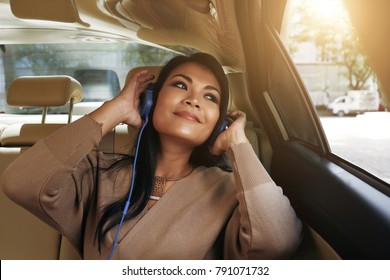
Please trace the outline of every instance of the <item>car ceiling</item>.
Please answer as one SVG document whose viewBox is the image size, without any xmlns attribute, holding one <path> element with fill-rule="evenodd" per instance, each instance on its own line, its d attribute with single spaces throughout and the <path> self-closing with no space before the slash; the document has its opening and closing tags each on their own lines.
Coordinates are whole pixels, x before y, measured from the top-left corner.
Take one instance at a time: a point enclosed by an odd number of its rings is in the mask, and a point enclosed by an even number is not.
<svg viewBox="0 0 390 280">
<path fill-rule="evenodd" d="M 118 41 L 135 42 L 159 45 L 176 50 L 176 46 L 184 46 L 177 51 L 186 53 L 196 49 L 213 54 L 222 61 L 224 65 L 234 68 L 242 68 L 243 55 L 234 13 L 237 1 L 209 0 L 200 0 L 196 1 L 188 0 L 0 0 L 0 25 L 1 29 L 0 44 L 25 43 L 112 42 Z M 62 32 L 56 32 L 59 28 Z"/>
</svg>

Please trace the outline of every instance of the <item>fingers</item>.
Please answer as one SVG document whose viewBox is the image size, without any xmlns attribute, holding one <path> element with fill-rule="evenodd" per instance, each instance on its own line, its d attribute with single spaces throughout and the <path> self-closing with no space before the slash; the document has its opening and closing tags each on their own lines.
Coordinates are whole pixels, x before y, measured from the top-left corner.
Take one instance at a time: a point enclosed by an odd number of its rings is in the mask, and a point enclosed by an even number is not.
<svg viewBox="0 0 390 280">
<path fill-rule="evenodd" d="M 210 149 L 210 152 L 215 155 L 222 154 L 220 153 L 226 152 L 231 145 L 236 145 L 242 143 L 247 143 L 249 142 L 245 134 L 246 117 L 245 113 L 239 110 L 232 111 L 226 115 L 234 121 L 229 127 L 229 128 L 220 134 L 214 144 Z"/>
<path fill-rule="evenodd" d="M 133 76 L 131 80 L 134 81 L 139 88 L 143 87 L 147 88 L 146 87 L 149 83 L 149 82 L 153 80 L 155 76 L 148 70 L 142 70 L 133 75 Z"/>
<path fill-rule="evenodd" d="M 230 112 L 226 115 L 229 115 L 227 116 L 235 120 L 239 118 L 244 118 L 246 121 L 246 114 L 243 112 L 239 110 L 235 110 L 235 111 Z"/>
<path fill-rule="evenodd" d="M 145 90 L 146 88 L 155 77 L 150 71 L 145 69 L 137 72 L 131 76 L 131 77 L 124 86 L 123 91 L 126 92 L 133 92 L 135 97 L 138 98 L 139 94 Z"/>
<path fill-rule="evenodd" d="M 141 70 L 132 75 L 130 79 L 127 82 L 119 95 L 124 96 L 126 97 L 124 98 L 132 98 L 134 103 L 136 108 L 138 106 L 138 102 L 139 96 L 147 87 L 154 78 L 154 76 L 150 71 L 146 70 Z"/>
</svg>

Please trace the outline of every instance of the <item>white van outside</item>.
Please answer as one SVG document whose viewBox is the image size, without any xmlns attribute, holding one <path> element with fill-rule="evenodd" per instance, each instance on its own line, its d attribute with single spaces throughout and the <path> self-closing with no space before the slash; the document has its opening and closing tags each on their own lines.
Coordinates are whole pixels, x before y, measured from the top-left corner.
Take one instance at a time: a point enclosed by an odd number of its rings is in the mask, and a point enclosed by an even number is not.
<svg viewBox="0 0 390 280">
<path fill-rule="evenodd" d="M 347 95 L 338 97 L 332 102 L 328 105 L 328 109 L 330 109 L 334 115 L 343 116 L 350 114 L 357 114 L 370 111 L 378 111 L 380 102 L 379 94 L 377 91 L 363 90 L 351 90 L 347 92 Z"/>
</svg>

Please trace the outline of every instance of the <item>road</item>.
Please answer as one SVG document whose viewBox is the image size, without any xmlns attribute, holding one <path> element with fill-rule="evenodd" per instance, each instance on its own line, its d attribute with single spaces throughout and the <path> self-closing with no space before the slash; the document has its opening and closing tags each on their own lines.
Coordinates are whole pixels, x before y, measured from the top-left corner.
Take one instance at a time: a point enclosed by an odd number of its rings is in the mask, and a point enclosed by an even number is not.
<svg viewBox="0 0 390 280">
<path fill-rule="evenodd" d="M 373 112 L 360 115 L 353 117 L 321 117 L 321 121 L 323 126 L 333 153 L 338 155 L 367 170 L 390 184 L 390 112 Z"/>
</svg>

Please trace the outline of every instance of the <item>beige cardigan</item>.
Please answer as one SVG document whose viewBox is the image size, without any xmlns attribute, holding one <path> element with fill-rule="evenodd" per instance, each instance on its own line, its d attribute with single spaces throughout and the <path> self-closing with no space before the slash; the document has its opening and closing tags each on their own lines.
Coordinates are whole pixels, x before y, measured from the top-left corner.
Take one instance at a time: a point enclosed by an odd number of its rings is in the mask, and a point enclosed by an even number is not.
<svg viewBox="0 0 390 280">
<path fill-rule="evenodd" d="M 301 230 L 301 223 L 281 189 L 272 181 L 255 154 L 250 144 L 241 144 L 232 147 L 227 153 L 233 168 L 233 174 L 214 168 L 197 167 L 191 175 L 176 182 L 162 198 L 150 210 L 146 209 L 137 217 L 124 223 L 120 232 L 118 243 L 113 259 L 264 259 L 287 258 L 294 252 L 300 242 Z M 11 163 L 2 178 L 4 191 L 12 200 L 19 204 L 67 237 L 84 259 L 105 259 L 109 256 L 116 229 L 111 230 L 107 236 L 99 254 L 94 239 L 95 229 L 99 212 L 102 206 L 125 194 L 129 186 L 131 174 L 130 168 L 125 167 L 114 173 L 97 171 L 96 167 L 106 167 L 116 159 L 112 156 L 91 151 L 101 142 L 101 126 L 89 117 L 85 116 L 42 140 Z"/>
</svg>

